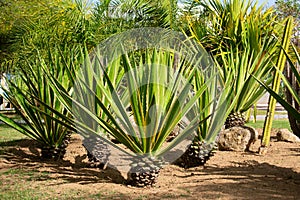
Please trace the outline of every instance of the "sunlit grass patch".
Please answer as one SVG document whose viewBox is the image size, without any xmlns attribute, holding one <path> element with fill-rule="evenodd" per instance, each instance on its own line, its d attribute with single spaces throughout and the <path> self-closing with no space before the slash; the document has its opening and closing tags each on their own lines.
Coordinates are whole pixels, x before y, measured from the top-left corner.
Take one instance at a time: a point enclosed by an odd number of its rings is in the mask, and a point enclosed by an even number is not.
<svg viewBox="0 0 300 200">
<path fill-rule="evenodd" d="M 287 120 L 281 119 L 283 120 L 274 120 L 272 126 L 272 128 L 278 129 L 283 128 L 291 130 L 289 123 L 289 121 Z M 264 126 L 264 120 L 259 120 L 254 123 L 255 122 L 249 122 L 245 125 L 250 126 L 254 128 L 263 128 Z"/>
<path fill-rule="evenodd" d="M 14 129 L 6 125 L 2 125 L 4 124 L 0 125 L 0 143 L 5 142 L 21 139 L 27 138 L 27 137 Z"/>
</svg>

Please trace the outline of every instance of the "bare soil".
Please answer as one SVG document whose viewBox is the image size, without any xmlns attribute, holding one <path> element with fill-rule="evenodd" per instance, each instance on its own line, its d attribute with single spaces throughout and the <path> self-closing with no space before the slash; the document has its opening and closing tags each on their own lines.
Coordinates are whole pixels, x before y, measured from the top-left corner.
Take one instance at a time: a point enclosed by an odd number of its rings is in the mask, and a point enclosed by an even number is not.
<svg viewBox="0 0 300 200">
<path fill-rule="evenodd" d="M 218 151 L 207 163 L 204 167 L 191 168 L 186 170 L 174 165 L 167 166 L 161 170 L 157 184 L 150 188 L 136 188 L 125 184 L 125 180 L 119 172 L 111 169 L 102 170 L 89 167 L 85 150 L 78 135 L 73 135 L 70 144 L 67 149 L 67 153 L 64 159 L 60 161 L 53 161 L 41 160 L 39 148 L 38 150 L 34 141 L 26 139 L 1 147 L 0 164 L 1 180 L 0 184 L 27 184 L 29 188 L 49 194 L 50 198 L 81 199 L 200 199 L 219 199 L 223 200 L 232 199 L 300 199 L 300 143 L 296 143 L 278 142 L 273 139 L 266 155 L 261 155 L 257 154 L 260 143 L 259 141 L 252 145 L 249 152 L 240 152 Z M 4 173 L 12 169 L 28 171 L 34 171 L 35 175 L 25 175 L 20 177 L 18 174 Z"/>
</svg>

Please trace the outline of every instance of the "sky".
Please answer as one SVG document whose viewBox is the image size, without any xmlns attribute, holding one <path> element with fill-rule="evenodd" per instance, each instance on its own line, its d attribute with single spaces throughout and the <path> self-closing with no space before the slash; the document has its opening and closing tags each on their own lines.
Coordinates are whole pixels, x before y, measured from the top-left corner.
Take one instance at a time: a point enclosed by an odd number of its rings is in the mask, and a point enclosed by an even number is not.
<svg viewBox="0 0 300 200">
<path fill-rule="evenodd" d="M 261 4 L 265 2 L 267 2 L 267 4 L 265 5 L 270 6 L 271 6 L 275 4 L 275 0 L 258 0 L 259 4 Z"/>
</svg>

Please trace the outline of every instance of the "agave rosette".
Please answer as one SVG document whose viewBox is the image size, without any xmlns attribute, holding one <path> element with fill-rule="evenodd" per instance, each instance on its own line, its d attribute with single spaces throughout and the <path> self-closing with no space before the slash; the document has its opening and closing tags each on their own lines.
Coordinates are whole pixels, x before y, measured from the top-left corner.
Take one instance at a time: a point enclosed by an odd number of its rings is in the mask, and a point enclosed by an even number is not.
<svg viewBox="0 0 300 200">
<path fill-rule="evenodd" d="M 194 110 L 198 110 L 197 114 L 202 114 L 203 110 L 199 108 L 197 102 L 200 96 L 211 87 L 218 77 L 209 57 L 201 47 L 183 36 L 161 29 L 150 29 L 142 30 L 136 29 L 111 38 L 105 42 L 103 46 L 98 46 L 90 57 L 85 51 L 86 60 L 84 64 L 73 79 L 75 80 L 74 95 L 70 96 L 53 77 L 49 76 L 58 95 L 75 117 L 76 128 L 91 144 L 84 144 L 93 151 L 96 144 L 87 139 L 96 136 L 107 143 L 110 165 L 118 168 L 121 164 L 127 167 L 142 160 L 146 157 L 150 158 L 154 157 L 165 162 L 171 162 L 180 156 L 195 137 L 195 132 L 199 125 L 208 119 L 211 115 L 190 117 Z M 171 142 L 167 143 L 165 139 L 176 129 L 181 133 Z M 197 84 L 197 90 L 195 90 L 195 74 L 201 75 L 204 81 Z M 110 140 L 115 139 L 127 148 L 121 148 Z M 215 101 L 213 97 L 206 103 L 211 104 Z"/>
</svg>

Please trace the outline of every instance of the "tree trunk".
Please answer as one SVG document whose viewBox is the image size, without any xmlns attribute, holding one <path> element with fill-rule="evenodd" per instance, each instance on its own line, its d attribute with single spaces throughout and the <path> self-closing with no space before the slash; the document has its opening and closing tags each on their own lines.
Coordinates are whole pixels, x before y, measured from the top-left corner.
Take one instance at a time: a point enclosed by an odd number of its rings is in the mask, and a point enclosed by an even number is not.
<svg viewBox="0 0 300 200">
<path fill-rule="evenodd" d="M 291 85 L 296 91 L 299 96 L 300 94 L 300 89 L 299 85 L 296 81 L 296 79 L 293 73 L 288 64 L 288 65 L 286 68 L 286 74 L 287 78 Z M 299 122 L 294 118 L 292 114 L 288 112 L 288 117 L 291 129 L 296 136 L 300 137 L 300 122 Z M 300 112 L 299 104 L 296 102 L 289 90 L 286 90 L 287 102 Z M 296 65 L 297 66 L 297 70 L 300 71 L 300 66 L 298 62 Z"/>
<path fill-rule="evenodd" d="M 276 65 L 278 69 L 279 70 L 274 72 L 274 76 L 272 85 L 272 89 L 275 93 L 279 93 L 281 78 L 279 72 L 283 73 L 284 71 L 285 66 L 286 62 L 286 57 L 284 51 L 288 52 L 292 30 L 293 19 L 294 18 L 290 17 L 286 20 L 284 33 L 282 39 L 282 47 L 280 50 L 278 59 Z M 265 121 L 264 124 L 263 132 L 263 136 L 261 142 L 261 144 L 260 153 L 264 153 L 265 149 L 269 146 L 271 134 L 271 130 L 275 112 L 276 100 L 275 98 L 270 95 L 268 105 L 269 103 Z"/>
</svg>

